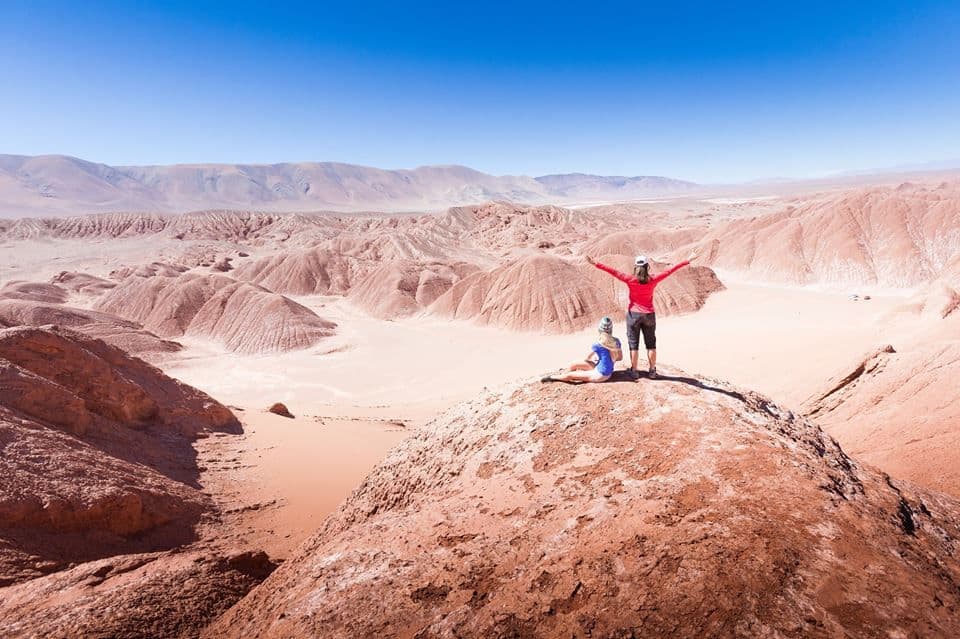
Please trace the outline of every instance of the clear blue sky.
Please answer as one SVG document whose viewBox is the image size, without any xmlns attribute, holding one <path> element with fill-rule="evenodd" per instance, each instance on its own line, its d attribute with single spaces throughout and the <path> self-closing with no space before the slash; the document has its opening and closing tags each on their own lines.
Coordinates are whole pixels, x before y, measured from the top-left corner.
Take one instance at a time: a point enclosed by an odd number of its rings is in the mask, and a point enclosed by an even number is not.
<svg viewBox="0 0 960 639">
<path fill-rule="evenodd" d="M 606 174 L 657 174 L 703 181 L 734 181 L 889 166 L 960 157 L 960 1 L 792 2 L 524 3 L 308 2 L 14 2 L 0 1 L 0 153 L 63 153 L 112 164 L 332 160 L 390 168 L 460 163 L 493 173 L 539 174 L 576 171 Z"/>
</svg>

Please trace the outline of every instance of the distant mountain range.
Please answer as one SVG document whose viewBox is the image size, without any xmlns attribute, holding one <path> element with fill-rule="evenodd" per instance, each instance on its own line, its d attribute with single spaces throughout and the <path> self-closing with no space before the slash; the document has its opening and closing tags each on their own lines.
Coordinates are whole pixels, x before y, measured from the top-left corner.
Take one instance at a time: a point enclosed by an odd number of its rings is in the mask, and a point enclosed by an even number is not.
<svg viewBox="0 0 960 639">
<path fill-rule="evenodd" d="M 429 210 L 493 200 L 507 200 L 524 203 L 564 203 L 647 198 L 689 193 L 699 186 L 693 183 L 664 177 L 644 176 L 633 177 L 568 174 L 537 177 L 489 175 L 463 166 L 427 166 L 409 170 L 387 170 L 341 163 L 215 164 L 152 166 L 111 166 L 62 155 L 32 156 L 0 155 L 0 217 L 58 216 L 112 211 L 177 212 L 210 209 L 281 211 L 380 211 Z"/>
</svg>

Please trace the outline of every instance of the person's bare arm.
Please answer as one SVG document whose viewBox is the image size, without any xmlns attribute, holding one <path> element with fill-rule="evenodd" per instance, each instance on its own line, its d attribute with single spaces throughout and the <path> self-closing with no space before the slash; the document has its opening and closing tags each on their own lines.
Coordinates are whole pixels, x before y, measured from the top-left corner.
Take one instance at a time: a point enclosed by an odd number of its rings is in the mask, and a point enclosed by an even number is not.
<svg viewBox="0 0 960 639">
<path fill-rule="evenodd" d="M 590 255 L 584 257 L 586 257 L 587 262 L 599 269 L 609 274 L 622 282 L 628 282 L 632 279 L 630 276 L 611 267 L 595 261 Z"/>
<path fill-rule="evenodd" d="M 675 265 L 667 270 L 660 273 L 652 278 L 650 279 L 654 284 L 658 283 L 674 273 L 681 268 L 690 264 L 689 260 L 685 260 Z"/>
</svg>

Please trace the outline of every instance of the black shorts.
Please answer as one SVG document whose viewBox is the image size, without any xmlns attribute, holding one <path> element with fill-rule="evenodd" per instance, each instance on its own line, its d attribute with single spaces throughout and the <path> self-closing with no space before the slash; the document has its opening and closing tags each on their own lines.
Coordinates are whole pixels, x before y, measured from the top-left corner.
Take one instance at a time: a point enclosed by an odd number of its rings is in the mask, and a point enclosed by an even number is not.
<svg viewBox="0 0 960 639">
<path fill-rule="evenodd" d="M 631 311 L 626 314 L 626 319 L 629 349 L 632 350 L 639 350 L 639 341 L 640 333 L 642 332 L 646 350 L 652 350 L 656 349 L 656 317 L 655 313 L 643 313 Z"/>
</svg>

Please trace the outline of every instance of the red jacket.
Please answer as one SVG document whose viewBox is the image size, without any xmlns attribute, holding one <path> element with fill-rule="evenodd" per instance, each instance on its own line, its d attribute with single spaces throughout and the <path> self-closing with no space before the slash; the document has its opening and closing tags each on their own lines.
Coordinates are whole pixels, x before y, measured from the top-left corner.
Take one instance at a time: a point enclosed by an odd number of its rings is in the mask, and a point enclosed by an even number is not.
<svg viewBox="0 0 960 639">
<path fill-rule="evenodd" d="M 689 265 L 689 261 L 683 261 L 666 270 L 649 278 L 648 283 L 641 283 L 636 276 L 626 274 L 600 263 L 595 263 L 595 266 L 627 284 L 629 288 L 629 300 L 628 312 L 654 313 L 653 296 L 657 284 L 682 267 Z"/>
</svg>

